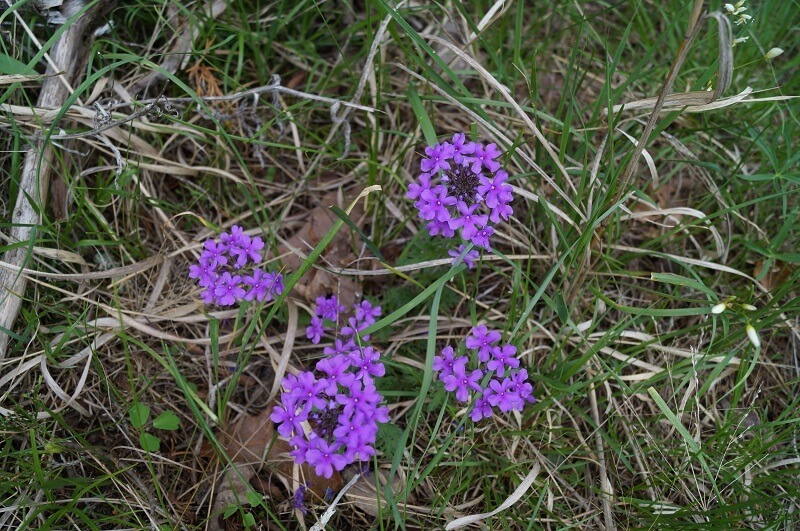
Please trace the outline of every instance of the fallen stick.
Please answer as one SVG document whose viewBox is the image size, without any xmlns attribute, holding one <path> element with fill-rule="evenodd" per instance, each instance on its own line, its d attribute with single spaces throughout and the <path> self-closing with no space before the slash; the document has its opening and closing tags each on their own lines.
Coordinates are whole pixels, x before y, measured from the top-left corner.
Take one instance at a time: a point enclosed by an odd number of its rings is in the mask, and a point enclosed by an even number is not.
<svg viewBox="0 0 800 531">
<path fill-rule="evenodd" d="M 6 252 L 2 261 L 23 268 L 31 255 L 30 247 L 35 240 L 36 231 L 41 223 L 41 213 L 46 206 L 45 198 L 49 185 L 54 155 L 52 147 L 42 140 L 36 140 L 26 153 L 19 178 L 19 189 L 11 219 L 11 227 L 9 231 L 10 242 L 30 242 L 30 245 L 22 245 Z M 51 60 L 42 83 L 37 105 L 41 108 L 56 109 L 61 107 L 69 96 L 68 86 L 77 86 L 84 71 L 87 50 L 93 35 L 93 25 L 101 15 L 111 8 L 114 2 L 99 2 L 81 14 L 61 35 L 53 46 L 50 55 Z M 27 283 L 26 277 L 13 270 L 1 269 L 0 274 L 0 360 L 5 358 L 13 324 L 19 312 Z M 63 13 L 73 14 L 79 12 L 86 3 L 82 0 L 65 0 L 61 7 Z"/>
</svg>

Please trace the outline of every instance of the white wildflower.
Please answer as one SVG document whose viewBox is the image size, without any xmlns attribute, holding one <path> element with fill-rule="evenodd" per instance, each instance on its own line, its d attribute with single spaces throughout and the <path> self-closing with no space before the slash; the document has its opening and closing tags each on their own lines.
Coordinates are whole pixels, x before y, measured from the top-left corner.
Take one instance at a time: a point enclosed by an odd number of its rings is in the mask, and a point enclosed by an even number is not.
<svg viewBox="0 0 800 531">
<path fill-rule="evenodd" d="M 733 41 L 732 46 L 736 46 L 737 44 L 741 44 L 745 42 L 749 39 L 749 36 L 742 36 L 744 37 L 735 38 Z"/>
<path fill-rule="evenodd" d="M 728 14 L 735 16 L 739 15 L 743 13 L 748 9 L 744 5 L 744 0 L 740 0 L 735 4 L 726 3 L 724 7 Z"/>
<path fill-rule="evenodd" d="M 756 330 L 751 324 L 746 324 L 746 332 L 749 340 L 754 347 L 759 348 L 761 343 L 760 344 L 760 339 Z"/>
<path fill-rule="evenodd" d="M 711 312 L 713 314 L 717 315 L 723 313 L 727 308 L 727 304 L 723 302 L 712 307 Z"/>
<path fill-rule="evenodd" d="M 742 304 L 741 306 L 744 310 L 749 311 L 755 311 L 757 308 L 755 306 L 748 304 Z"/>
<path fill-rule="evenodd" d="M 766 60 L 770 60 L 775 58 L 782 54 L 784 51 L 783 49 L 776 47 L 775 47 L 768 50 L 764 56 Z"/>
</svg>

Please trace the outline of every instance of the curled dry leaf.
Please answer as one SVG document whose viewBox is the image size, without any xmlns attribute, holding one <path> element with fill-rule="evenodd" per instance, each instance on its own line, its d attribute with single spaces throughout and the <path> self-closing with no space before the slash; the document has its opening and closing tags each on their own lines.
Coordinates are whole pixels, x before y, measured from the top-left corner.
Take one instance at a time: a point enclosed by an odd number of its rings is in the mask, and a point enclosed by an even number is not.
<svg viewBox="0 0 800 531">
<path fill-rule="evenodd" d="M 316 205 L 308 214 L 306 223 L 280 247 L 280 253 L 287 268 L 296 271 L 304 261 L 301 255 L 308 255 L 329 231 L 338 219 L 329 207 L 336 205 L 344 210 L 348 204 L 340 191 L 332 191 L 316 201 Z M 300 296 L 309 301 L 314 301 L 317 297 L 336 293 L 341 303 L 350 308 L 354 303 L 358 285 L 353 277 L 338 275 L 315 266 L 295 285 L 295 289 Z M 356 258 L 353 251 L 349 230 L 342 228 L 322 253 L 322 258 L 316 266 L 328 268 L 342 268 L 351 264 Z M 363 215 L 363 207 L 359 201 L 350 214 L 351 218 L 355 220 Z"/>
<path fill-rule="evenodd" d="M 281 501 L 286 498 L 285 490 L 281 489 L 281 484 L 290 485 L 295 464 L 289 454 L 290 446 L 285 440 L 275 437 L 273 422 L 269 419 L 274 404 L 270 404 L 266 409 L 257 415 L 245 416 L 218 435 L 232 464 L 227 467 L 219 484 L 214 502 L 213 516 L 208 529 L 223 531 L 221 514 L 231 505 L 240 505 L 245 503 L 247 492 L 252 488 L 276 501 Z M 318 476 L 307 463 L 299 467 L 300 482 L 307 485 L 307 491 L 315 499 L 324 499 L 326 492 L 341 490 L 342 478 L 336 471 L 330 479 Z"/>
</svg>

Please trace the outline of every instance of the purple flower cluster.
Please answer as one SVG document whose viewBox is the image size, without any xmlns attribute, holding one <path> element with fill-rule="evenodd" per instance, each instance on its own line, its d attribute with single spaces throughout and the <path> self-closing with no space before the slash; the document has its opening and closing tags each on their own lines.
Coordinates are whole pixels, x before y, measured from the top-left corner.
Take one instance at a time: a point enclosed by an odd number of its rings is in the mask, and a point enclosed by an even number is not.
<svg viewBox="0 0 800 531">
<path fill-rule="evenodd" d="M 501 338 L 499 331 L 489 330 L 484 324 L 472 328 L 466 340 L 466 348 L 477 351 L 479 368 L 468 371 L 469 356 L 456 356 L 453 348 L 448 346 L 443 349 L 440 356 L 435 356 L 433 366 L 446 390 L 455 393 L 456 399 L 462 402 L 469 402 L 471 390 L 476 394 L 475 404 L 470 416 L 474 422 L 491 416 L 494 406 L 504 413 L 513 410 L 522 411 L 526 403 L 535 403 L 532 384 L 528 382 L 527 370 L 520 367 L 520 361 L 515 356 L 517 348 L 510 344 L 498 344 Z M 485 390 L 479 385 L 487 372 L 494 375 Z"/>
<path fill-rule="evenodd" d="M 362 346 L 358 346 L 353 335 L 375 322 L 381 313 L 381 308 L 363 300 L 354 306 L 353 316 L 348 319 L 332 345 L 324 348 L 325 356 L 316 363 L 316 371 L 306 371 L 284 377 L 280 403 L 275 406 L 270 417 L 278 425 L 277 430 L 294 448 L 290 453 L 297 464 L 307 463 L 314 467 L 316 474 L 328 478 L 348 465 L 357 461 L 368 461 L 375 452 L 374 446 L 379 424 L 389 421 L 388 408 L 380 405 L 382 397 L 376 389 L 374 379 L 385 375 L 385 367 L 380 361 L 380 353 L 372 347 L 363 345 L 367 337 L 362 337 Z M 325 332 L 334 329 L 325 324 L 330 321 L 336 326 L 345 308 L 334 297 L 318 297 L 313 324 L 307 328 L 307 336 L 317 344 Z"/>
<path fill-rule="evenodd" d="M 283 292 L 283 275 L 276 273 L 267 272 L 260 268 L 247 267 L 251 264 L 256 264 L 261 261 L 264 243 L 260 237 L 253 238 L 246 234 L 241 227 L 234 225 L 229 233 L 222 233 L 218 241 L 211 239 L 205 242 L 198 264 L 190 266 L 189 277 L 197 280 L 202 289 L 201 296 L 206 305 L 214 303 L 223 306 L 230 306 L 241 300 L 249 301 L 268 302 Z"/>
<path fill-rule="evenodd" d="M 497 160 L 501 154 L 495 143 L 487 144 L 467 141 L 464 133 L 453 135 L 451 142 L 444 142 L 426 148 L 418 181 L 409 185 L 407 197 L 414 200 L 421 219 L 428 222 L 426 228 L 431 236 L 440 235 L 446 238 L 456 237 L 457 230 L 463 240 L 470 241 L 476 246 L 491 250 L 489 240 L 495 230 L 492 225 L 508 219 L 514 212 L 510 204 L 513 199 L 511 186 L 506 183 L 508 176 Z"/>
</svg>

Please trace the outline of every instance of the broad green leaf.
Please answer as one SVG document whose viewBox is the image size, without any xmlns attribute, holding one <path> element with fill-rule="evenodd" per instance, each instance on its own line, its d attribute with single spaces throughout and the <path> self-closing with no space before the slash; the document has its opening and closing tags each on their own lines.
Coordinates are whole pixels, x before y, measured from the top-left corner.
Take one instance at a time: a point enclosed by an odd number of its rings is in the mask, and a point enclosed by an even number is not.
<svg viewBox="0 0 800 531">
<path fill-rule="evenodd" d="M 238 507 L 236 504 L 230 503 L 225 509 L 223 513 L 223 519 L 227 519 L 231 516 L 237 511 Z"/>
<path fill-rule="evenodd" d="M 160 448 L 160 439 L 146 432 L 142 432 L 140 435 L 140 442 L 141 446 L 145 451 L 152 452 L 158 452 Z"/>
<path fill-rule="evenodd" d="M 180 420 L 172 411 L 165 411 L 153 420 L 153 424 L 154 428 L 164 430 L 175 430 L 178 428 Z"/>
<path fill-rule="evenodd" d="M 140 429 L 147 423 L 150 412 L 150 408 L 140 402 L 135 402 L 130 408 L 128 412 L 131 423 L 134 428 Z"/>
<path fill-rule="evenodd" d="M 248 504 L 252 506 L 257 506 L 261 503 L 263 499 L 262 495 L 253 490 L 248 490 L 246 494 L 246 499 Z"/>
</svg>

